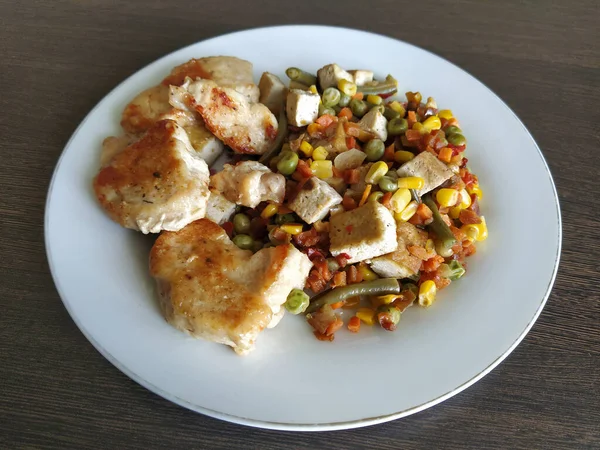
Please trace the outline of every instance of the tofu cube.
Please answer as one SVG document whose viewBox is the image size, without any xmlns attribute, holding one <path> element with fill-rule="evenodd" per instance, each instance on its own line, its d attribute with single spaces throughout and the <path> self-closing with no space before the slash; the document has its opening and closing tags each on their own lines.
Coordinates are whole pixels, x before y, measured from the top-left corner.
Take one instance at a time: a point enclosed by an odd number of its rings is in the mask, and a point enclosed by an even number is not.
<svg viewBox="0 0 600 450">
<path fill-rule="evenodd" d="M 297 89 L 291 89 L 287 96 L 287 103 L 286 110 L 288 121 L 292 126 L 302 127 L 314 122 L 317 119 L 320 99 L 320 96 L 309 91 L 304 91 Z"/>
<path fill-rule="evenodd" d="M 187 133 L 193 148 L 194 148 L 201 158 L 204 159 L 208 166 L 211 166 L 221 155 L 225 149 L 225 144 L 221 141 L 203 126 L 184 126 L 184 128 Z"/>
<path fill-rule="evenodd" d="M 344 252 L 350 256 L 349 263 L 353 263 L 377 257 L 395 251 L 398 246 L 396 235 L 396 224 L 391 212 L 385 207 L 376 201 L 369 201 L 364 205 L 353 210 L 330 216 L 330 251 L 334 257 Z"/>
<path fill-rule="evenodd" d="M 287 93 L 287 89 L 283 82 L 275 75 L 268 72 L 264 72 L 261 77 L 258 85 L 260 92 L 259 102 L 267 106 L 274 115 L 278 116 L 284 104 Z"/>
<path fill-rule="evenodd" d="M 379 110 L 375 109 L 371 109 L 368 113 L 364 115 L 358 123 L 361 128 L 366 131 L 372 133 L 376 137 L 382 140 L 382 141 L 386 141 L 388 135 L 387 128 L 387 120 L 384 116 Z"/>
<path fill-rule="evenodd" d="M 229 220 L 234 213 L 236 208 L 236 204 L 228 200 L 216 190 L 211 190 L 209 199 L 208 200 L 207 208 L 205 218 L 206 218 L 220 225 Z"/>
<path fill-rule="evenodd" d="M 403 278 L 411 277 L 419 271 L 422 261 L 418 258 L 412 255 L 407 249 L 408 246 L 416 245 L 424 247 L 427 240 L 427 234 L 408 222 L 404 223 L 398 223 L 396 232 L 398 245 L 397 250 L 379 257 L 372 259 L 370 263 L 372 270 L 382 277 Z"/>
<path fill-rule="evenodd" d="M 297 214 L 301 219 L 310 224 L 322 219 L 327 215 L 332 207 L 341 203 L 342 198 L 335 189 L 326 182 L 315 177 L 311 177 L 302 187 L 300 191 L 292 201 L 287 206 Z"/>
<path fill-rule="evenodd" d="M 342 79 L 352 82 L 354 82 L 354 77 L 350 73 L 346 71 L 336 64 L 330 64 L 325 66 L 318 70 L 317 75 L 320 87 L 324 90 L 329 87 L 336 87 L 337 89 L 338 82 Z"/>
<path fill-rule="evenodd" d="M 397 171 L 398 177 L 421 177 L 424 181 L 424 187 L 416 192 L 420 196 L 436 188 L 453 176 L 453 172 L 441 161 L 429 152 L 422 152 L 414 158 L 401 166 Z"/>
<path fill-rule="evenodd" d="M 357 86 L 362 86 L 368 83 L 373 81 L 374 75 L 373 71 L 367 70 L 350 70 L 349 73 L 354 77 L 354 81 Z"/>
</svg>

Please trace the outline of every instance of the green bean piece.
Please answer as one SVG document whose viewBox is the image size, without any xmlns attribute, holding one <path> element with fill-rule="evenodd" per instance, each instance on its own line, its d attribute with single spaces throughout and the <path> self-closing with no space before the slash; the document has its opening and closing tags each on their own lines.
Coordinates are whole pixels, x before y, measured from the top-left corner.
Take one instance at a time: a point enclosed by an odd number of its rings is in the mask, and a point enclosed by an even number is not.
<svg viewBox="0 0 600 450">
<path fill-rule="evenodd" d="M 366 84 L 362 86 L 357 86 L 357 91 L 361 92 L 365 95 L 385 95 L 392 94 L 397 92 L 398 84 L 397 80 L 390 75 L 388 75 L 385 81 L 374 82 Z"/>
<path fill-rule="evenodd" d="M 286 301 L 284 305 L 287 311 L 295 315 L 305 312 L 310 303 L 310 298 L 305 292 L 300 289 L 293 289 L 288 296 Z"/>
<path fill-rule="evenodd" d="M 318 111 L 319 116 L 321 116 L 325 114 L 334 115 L 336 115 L 336 113 L 334 109 L 332 109 L 336 106 L 332 107 L 327 107 L 323 105 L 325 104 L 320 104 L 319 107 L 319 113 Z"/>
<path fill-rule="evenodd" d="M 384 114 L 385 110 L 385 107 L 382 105 L 372 105 L 367 103 L 367 106 L 371 109 L 369 110 L 374 110 L 378 111 L 382 114 Z"/>
<path fill-rule="evenodd" d="M 234 229 L 237 234 L 245 234 L 249 233 L 250 229 L 250 224 L 251 220 L 247 215 L 242 213 L 239 213 L 234 216 L 233 221 Z"/>
<path fill-rule="evenodd" d="M 393 180 L 393 181 L 397 181 L 399 177 L 396 171 L 397 170 L 390 170 L 384 175 L 387 177 Z"/>
<path fill-rule="evenodd" d="M 344 107 L 348 106 L 352 98 L 348 95 L 344 93 L 341 92 L 340 95 L 340 99 L 338 102 L 338 106 L 343 107 Z"/>
<path fill-rule="evenodd" d="M 292 151 L 286 151 L 281 153 L 281 158 L 277 165 L 277 168 L 280 173 L 284 175 L 290 175 L 294 173 L 298 164 L 299 158 L 297 154 Z"/>
<path fill-rule="evenodd" d="M 401 117 L 401 114 L 397 111 L 389 107 L 385 107 L 384 110 L 383 114 L 385 118 L 389 121 L 396 118 Z"/>
<path fill-rule="evenodd" d="M 263 164 L 267 165 L 270 160 L 278 154 L 284 145 L 284 141 L 288 135 L 288 122 L 286 113 L 285 108 L 283 108 L 279 115 L 278 122 L 278 131 L 276 137 L 271 146 L 264 154 L 260 157 L 259 162 Z"/>
<path fill-rule="evenodd" d="M 401 313 L 400 309 L 394 306 L 390 305 L 381 305 L 377 310 L 377 318 L 382 328 L 388 331 L 394 331 L 401 318 Z"/>
<path fill-rule="evenodd" d="M 434 201 L 430 195 L 427 195 L 422 198 L 424 204 L 430 208 L 433 214 L 433 222 L 428 226 L 436 235 L 439 241 L 440 249 L 444 252 L 448 251 L 452 246 L 456 244 L 456 240 L 453 233 L 443 220 Z"/>
<path fill-rule="evenodd" d="M 462 133 L 462 131 L 459 127 L 455 126 L 449 126 L 443 129 L 443 130 L 445 133 L 447 135 L 459 133 Z"/>
<path fill-rule="evenodd" d="M 332 107 L 338 104 L 341 98 L 341 94 L 339 90 L 333 87 L 328 87 L 323 91 L 322 98 L 323 105 L 327 107 Z"/>
<path fill-rule="evenodd" d="M 416 299 L 417 296 L 418 298 L 419 289 L 417 285 L 413 283 L 404 283 L 402 286 L 402 292 L 406 291 L 410 291 L 414 293 Z"/>
<path fill-rule="evenodd" d="M 275 224 L 280 225 L 286 224 L 289 223 L 293 223 L 297 221 L 296 216 L 292 213 L 287 213 L 285 214 L 277 214 L 275 217 Z"/>
<path fill-rule="evenodd" d="M 367 201 L 374 201 L 379 202 L 380 200 L 384 195 L 384 193 L 380 191 L 375 191 L 370 194 Z"/>
<path fill-rule="evenodd" d="M 466 271 L 460 262 L 453 259 L 450 263 L 441 265 L 439 270 L 442 277 L 450 279 L 452 282 L 462 277 L 466 272 Z"/>
<path fill-rule="evenodd" d="M 372 162 L 380 160 L 383 155 L 385 151 L 385 145 L 383 141 L 377 138 L 373 138 L 367 142 L 364 148 L 364 153 L 365 151 L 367 161 Z"/>
<path fill-rule="evenodd" d="M 349 104 L 349 106 L 355 116 L 360 118 L 365 115 L 365 114 L 368 110 L 368 108 L 367 103 L 361 100 L 356 99 L 352 99 Z"/>
<path fill-rule="evenodd" d="M 408 123 L 406 119 L 398 117 L 388 121 L 387 128 L 388 134 L 392 136 L 402 135 L 407 131 L 408 127 Z"/>
<path fill-rule="evenodd" d="M 400 293 L 400 286 L 397 279 L 393 278 L 381 278 L 371 281 L 365 281 L 328 290 L 314 297 L 306 311 L 308 313 L 314 312 L 325 305 L 329 305 L 341 301 L 345 300 L 350 297 L 361 295 L 379 295 L 396 294 Z"/>
<path fill-rule="evenodd" d="M 245 234 L 237 234 L 233 239 L 233 243 L 241 249 L 248 250 L 252 249 L 254 245 L 254 241 L 249 235 Z"/>
<path fill-rule="evenodd" d="M 286 70 L 286 74 L 290 79 L 294 81 L 299 82 L 308 86 L 312 85 L 316 85 L 317 80 L 316 76 L 313 75 L 301 69 L 295 67 L 291 67 Z"/>
<path fill-rule="evenodd" d="M 383 176 L 379 181 L 378 186 L 379 184 L 380 189 L 385 192 L 394 192 L 398 189 L 398 185 L 397 182 L 386 176 Z"/>
<path fill-rule="evenodd" d="M 466 139 L 463 134 L 458 133 L 454 133 L 447 136 L 447 139 L 449 143 L 454 145 L 457 146 L 461 146 L 466 144 Z"/>
</svg>

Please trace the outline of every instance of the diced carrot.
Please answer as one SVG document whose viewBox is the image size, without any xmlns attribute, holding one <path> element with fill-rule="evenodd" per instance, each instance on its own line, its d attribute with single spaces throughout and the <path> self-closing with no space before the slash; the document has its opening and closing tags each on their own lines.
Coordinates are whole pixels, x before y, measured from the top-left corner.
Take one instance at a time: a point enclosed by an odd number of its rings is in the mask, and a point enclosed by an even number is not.
<svg viewBox="0 0 600 450">
<path fill-rule="evenodd" d="M 459 220 L 464 224 L 477 224 L 481 223 L 481 219 L 476 213 L 476 212 L 470 209 L 463 209 L 462 211 L 461 209 L 459 216 Z"/>
<path fill-rule="evenodd" d="M 360 330 L 360 326 L 361 322 L 359 318 L 357 316 L 353 316 L 349 321 L 347 326 L 349 331 L 353 332 L 354 333 L 358 333 Z"/>
<path fill-rule="evenodd" d="M 450 163 L 452 158 L 452 149 L 448 147 L 444 147 L 440 149 L 438 157 L 439 159 L 440 160 L 446 163 Z"/>
<path fill-rule="evenodd" d="M 355 137 L 351 136 L 347 136 L 346 139 L 346 145 L 348 149 L 352 149 L 356 147 L 356 141 Z"/>
<path fill-rule="evenodd" d="M 342 271 L 339 271 L 334 274 L 332 281 L 332 287 L 338 287 L 345 286 L 346 284 L 346 272 Z"/>
<path fill-rule="evenodd" d="M 343 307 L 345 303 L 345 301 L 343 300 L 336 302 L 332 304 L 331 303 L 331 308 L 334 309 L 339 309 Z"/>
<path fill-rule="evenodd" d="M 346 271 L 347 275 L 347 284 L 352 284 L 361 282 L 363 279 L 362 273 L 358 271 L 357 267 L 354 265 L 352 265 L 348 267 Z"/>
<path fill-rule="evenodd" d="M 325 333 L 326 336 L 332 336 L 338 330 L 343 326 L 343 322 L 340 318 L 336 316 L 336 320 L 329 325 L 326 330 Z"/>
<path fill-rule="evenodd" d="M 339 266 L 342 268 L 346 267 L 348 260 L 352 257 L 346 253 L 341 253 L 335 257 L 335 259 Z"/>
<path fill-rule="evenodd" d="M 365 95 L 361 92 L 358 92 L 352 96 L 352 99 L 361 100 L 363 100 L 364 96 Z"/>
<path fill-rule="evenodd" d="M 298 163 L 296 170 L 299 174 L 301 176 L 304 178 L 309 178 L 313 176 L 312 170 L 311 170 L 309 164 L 302 160 L 299 160 Z"/>
<path fill-rule="evenodd" d="M 417 121 L 416 115 L 415 111 L 408 111 L 407 116 L 408 127 L 411 128 Z"/>
<path fill-rule="evenodd" d="M 325 115 L 320 116 L 315 122 L 321 126 L 323 128 L 325 128 L 332 124 L 336 119 L 334 116 L 327 114 L 323 114 Z"/>
<path fill-rule="evenodd" d="M 312 137 L 319 137 L 321 132 L 321 126 L 316 123 L 312 123 L 308 125 L 307 129 L 307 133 Z"/>
<path fill-rule="evenodd" d="M 370 193 L 372 188 L 372 186 L 371 184 L 367 184 L 360 200 L 359 205 L 360 206 L 364 205 L 365 204 Z"/>
<path fill-rule="evenodd" d="M 313 262 L 315 269 L 319 271 L 320 276 L 326 281 L 329 281 L 332 277 L 333 276 L 330 270 L 327 262 L 325 258 L 321 257 L 313 259 Z"/>
<path fill-rule="evenodd" d="M 411 142 L 416 143 L 414 142 L 419 142 L 421 138 L 421 134 L 418 130 L 414 130 L 410 129 L 406 131 L 405 136 L 408 141 Z"/>
<path fill-rule="evenodd" d="M 346 211 L 354 210 L 357 206 L 356 202 L 353 197 L 348 196 L 344 196 L 343 198 L 342 205 Z"/>
<path fill-rule="evenodd" d="M 393 194 L 390 192 L 386 192 L 380 200 L 382 205 L 389 209 L 391 209 L 391 199 Z"/>
<path fill-rule="evenodd" d="M 339 119 L 340 118 L 344 117 L 348 119 L 348 120 L 352 118 L 352 112 L 350 108 L 346 107 L 343 107 L 338 114 Z"/>
<path fill-rule="evenodd" d="M 333 341 L 334 339 L 334 334 L 328 335 L 322 334 L 315 330 L 314 332 L 313 332 L 316 338 L 321 341 Z"/>
<path fill-rule="evenodd" d="M 395 144 L 393 143 L 387 147 L 384 152 L 383 159 L 384 161 L 389 162 L 393 162 L 394 160 L 395 148 Z"/>
<path fill-rule="evenodd" d="M 408 252 L 412 254 L 414 256 L 424 261 L 428 259 L 430 255 L 429 254 L 425 248 L 420 246 L 415 245 L 411 245 L 407 247 Z"/>
<path fill-rule="evenodd" d="M 288 207 L 284 205 L 280 205 L 278 209 L 277 215 L 278 214 L 282 215 L 284 214 L 288 214 L 292 212 L 292 210 Z"/>
<path fill-rule="evenodd" d="M 343 178 L 343 171 L 339 169 L 334 166 L 332 166 L 332 168 L 333 176 L 339 178 Z"/>
<path fill-rule="evenodd" d="M 444 262 L 444 258 L 439 255 L 436 255 L 424 261 L 423 266 L 423 270 L 427 272 L 431 272 L 437 270 L 442 263 Z"/>
<path fill-rule="evenodd" d="M 360 180 L 360 171 L 357 169 L 346 169 L 344 172 L 344 181 L 349 184 L 354 184 L 359 182 Z"/>
</svg>

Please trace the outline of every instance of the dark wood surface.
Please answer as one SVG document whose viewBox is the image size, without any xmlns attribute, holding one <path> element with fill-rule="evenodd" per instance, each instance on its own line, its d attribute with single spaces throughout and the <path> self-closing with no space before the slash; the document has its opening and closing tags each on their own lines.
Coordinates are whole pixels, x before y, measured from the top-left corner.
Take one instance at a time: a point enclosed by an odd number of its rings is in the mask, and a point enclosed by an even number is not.
<svg viewBox="0 0 600 450">
<path fill-rule="evenodd" d="M 451 2 L 360 1 L 332 2 L 302 0 L 286 6 L 283 1 L 265 0 L 260 7 L 253 2 L 222 0 L 213 2 L 111 1 L 0 1 L 0 359 L 0 448 L 383 448 L 457 449 L 462 448 L 600 448 L 600 320 L 599 245 L 600 189 L 597 182 L 600 169 L 600 59 L 599 4 L 596 0 L 536 2 L 462 0 Z M 46 192 L 53 168 L 68 138 L 85 115 L 111 88 L 146 64 L 171 51 L 206 38 L 244 28 L 287 23 L 320 23 L 372 30 L 414 43 L 453 61 L 484 82 L 511 106 L 536 138 L 552 170 L 561 201 L 564 236 L 561 267 L 550 300 L 530 334 L 508 359 L 476 385 L 438 406 L 402 420 L 358 430 L 310 434 L 258 430 L 214 420 L 176 406 L 142 388 L 111 365 L 83 337 L 63 307 L 48 270 L 43 243 L 43 217 Z M 528 194 L 507 184 L 507 196 Z M 512 144 L 507 130 L 506 145 Z"/>
</svg>

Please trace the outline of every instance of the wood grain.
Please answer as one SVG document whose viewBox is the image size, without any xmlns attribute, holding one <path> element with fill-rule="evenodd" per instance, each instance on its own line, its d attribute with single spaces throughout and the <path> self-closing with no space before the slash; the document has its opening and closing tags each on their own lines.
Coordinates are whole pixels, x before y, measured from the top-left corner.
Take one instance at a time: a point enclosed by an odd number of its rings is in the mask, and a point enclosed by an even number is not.
<svg viewBox="0 0 600 450">
<path fill-rule="evenodd" d="M 344 3 L 304 0 L 289 8 L 275 0 L 260 3 L 226 0 L 217 2 L 79 1 L 0 0 L 0 107 L 0 236 L 0 448 L 295 448 L 367 448 L 522 449 L 600 448 L 600 293 L 599 232 L 600 190 L 597 180 L 600 163 L 600 51 L 599 4 L 596 0 L 535 2 L 531 1 L 482 2 L 475 0 L 442 1 L 348 1 Z M 48 271 L 43 242 L 43 215 L 46 192 L 52 171 L 66 141 L 87 112 L 114 86 L 141 67 L 172 50 L 212 36 L 244 28 L 287 23 L 318 23 L 367 29 L 408 41 L 453 61 L 484 82 L 510 105 L 536 138 L 552 170 L 561 201 L 564 232 L 562 260 L 555 287 L 544 312 L 526 339 L 504 363 L 473 387 L 434 408 L 401 420 L 358 430 L 312 434 L 274 432 L 242 427 L 195 414 L 161 399 L 128 379 L 98 354 L 77 329 L 63 307 Z M 515 186 L 510 186 L 517 195 L 526 195 Z"/>
</svg>

